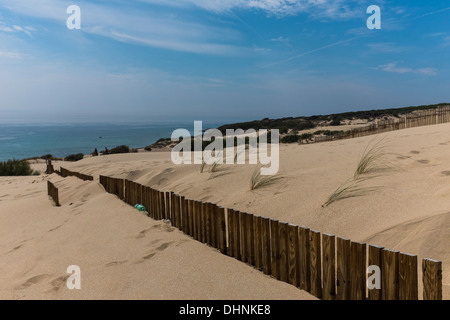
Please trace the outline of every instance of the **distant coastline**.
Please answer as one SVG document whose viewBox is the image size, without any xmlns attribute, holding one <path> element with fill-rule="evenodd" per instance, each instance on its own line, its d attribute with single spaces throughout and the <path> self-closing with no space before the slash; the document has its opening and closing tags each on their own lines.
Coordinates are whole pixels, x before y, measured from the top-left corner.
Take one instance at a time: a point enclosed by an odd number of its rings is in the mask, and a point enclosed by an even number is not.
<svg viewBox="0 0 450 320">
<path fill-rule="evenodd" d="M 3 152 L 1 156 L 0 161 L 5 161 L 11 159 L 38 159 L 51 155 L 55 158 L 63 159 L 70 155 L 82 153 L 88 157 L 96 148 L 99 153 L 106 149 L 110 149 L 122 145 L 129 146 L 133 152 L 143 152 L 145 148 L 154 151 L 170 150 L 173 145 L 169 137 L 174 130 L 179 128 L 184 124 L 170 125 L 149 125 L 141 124 L 135 125 L 125 124 L 74 124 L 65 126 L 59 125 L 40 126 L 30 125 L 25 126 L 17 125 L 3 125 L 0 129 L 0 148 L 8 151 L 8 145 L 16 147 L 16 152 Z M 265 129 L 279 129 L 282 138 L 288 135 L 303 133 L 303 137 L 309 136 L 315 133 L 331 135 L 372 123 L 381 119 L 398 118 L 404 115 L 423 110 L 430 110 L 449 105 L 450 103 L 439 103 L 441 104 L 372 110 L 349 112 L 326 115 L 291 117 L 272 119 L 267 118 L 245 122 L 239 122 L 222 125 L 217 123 L 207 123 L 207 128 L 216 128 L 225 134 L 227 129 L 241 129 L 246 130 L 252 128 L 256 130 Z M 22 146 L 7 134 L 21 134 L 28 142 Z M 189 130 L 194 124 L 187 123 L 183 126 Z M 38 131 L 45 131 L 40 133 L 44 142 L 38 140 L 40 136 Z M 40 143 L 43 147 L 38 150 Z"/>
</svg>

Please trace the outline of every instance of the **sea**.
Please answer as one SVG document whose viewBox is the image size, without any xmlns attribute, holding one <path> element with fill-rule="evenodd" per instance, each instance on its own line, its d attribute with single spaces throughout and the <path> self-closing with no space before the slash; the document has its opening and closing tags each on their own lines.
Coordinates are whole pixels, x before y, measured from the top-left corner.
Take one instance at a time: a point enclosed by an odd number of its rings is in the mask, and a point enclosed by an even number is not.
<svg viewBox="0 0 450 320">
<path fill-rule="evenodd" d="M 71 154 L 81 153 L 86 154 L 92 153 L 96 147 L 99 152 L 106 148 L 110 149 L 120 145 L 126 145 L 132 148 L 142 148 L 152 144 L 161 138 L 170 138 L 174 130 L 182 128 L 193 132 L 193 122 L 186 123 L 180 122 L 176 123 L 139 124 L 95 123 L 82 124 L 78 123 L 69 124 L 8 124 L 0 123 L 0 161 L 6 161 L 10 159 L 25 159 L 50 154 L 56 157 L 65 157 Z M 220 127 L 223 123 L 203 123 L 203 129 Z"/>
</svg>

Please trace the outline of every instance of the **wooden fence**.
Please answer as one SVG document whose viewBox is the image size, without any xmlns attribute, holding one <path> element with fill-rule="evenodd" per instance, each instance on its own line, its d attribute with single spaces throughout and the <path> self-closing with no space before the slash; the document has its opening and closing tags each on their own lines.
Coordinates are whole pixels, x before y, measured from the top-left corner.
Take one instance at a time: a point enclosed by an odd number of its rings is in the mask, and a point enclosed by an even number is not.
<svg viewBox="0 0 450 320">
<path fill-rule="evenodd" d="M 409 114 L 407 114 L 396 119 L 382 120 L 377 121 L 374 123 L 364 127 L 357 128 L 332 136 L 315 136 L 313 140 L 317 143 L 338 140 L 354 138 L 377 134 L 392 131 L 422 126 L 441 124 L 450 122 L 450 106 L 443 106 L 435 109 L 415 111 Z"/>
<path fill-rule="evenodd" d="M 309 292 L 317 298 L 331 300 L 417 300 L 419 272 L 418 257 L 372 245 L 367 245 L 302 227 L 236 210 L 224 208 L 215 204 L 191 200 L 172 192 L 164 192 L 127 180 L 100 176 L 100 182 L 108 193 L 114 194 L 130 205 L 143 204 L 147 209 L 149 217 L 158 220 L 170 220 L 172 225 L 196 240 L 215 248 L 221 252 L 252 266 L 268 275 Z M 442 262 L 424 258 L 422 265 L 423 300 L 442 300 Z M 367 270 L 369 266 L 377 266 L 381 276 L 381 288 L 369 290 L 367 286 Z"/>
<path fill-rule="evenodd" d="M 61 167 L 59 173 L 63 178 L 64 178 L 72 176 L 76 177 L 84 181 L 92 181 L 94 180 L 93 176 L 83 174 L 76 172 L 71 171 Z M 58 171 L 55 172 L 58 173 Z"/>
<path fill-rule="evenodd" d="M 47 181 L 47 184 L 48 194 L 52 199 L 54 202 L 56 206 L 60 206 L 59 199 L 59 195 L 58 188 L 55 187 L 54 184 L 49 181 Z"/>
</svg>

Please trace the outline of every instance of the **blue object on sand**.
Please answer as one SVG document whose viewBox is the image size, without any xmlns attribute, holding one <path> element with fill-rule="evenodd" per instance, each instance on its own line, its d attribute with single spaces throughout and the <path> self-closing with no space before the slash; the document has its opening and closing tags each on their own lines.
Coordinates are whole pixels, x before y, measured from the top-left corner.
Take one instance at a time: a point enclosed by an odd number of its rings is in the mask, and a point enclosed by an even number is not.
<svg viewBox="0 0 450 320">
<path fill-rule="evenodd" d="M 135 208 L 141 212 L 146 212 L 146 208 L 144 206 L 140 204 L 137 204 L 136 203 Z"/>
</svg>

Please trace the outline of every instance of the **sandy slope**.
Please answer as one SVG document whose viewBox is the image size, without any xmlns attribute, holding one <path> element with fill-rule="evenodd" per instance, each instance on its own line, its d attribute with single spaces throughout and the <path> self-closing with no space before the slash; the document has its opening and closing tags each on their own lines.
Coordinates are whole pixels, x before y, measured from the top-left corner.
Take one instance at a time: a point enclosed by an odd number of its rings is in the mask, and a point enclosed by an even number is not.
<svg viewBox="0 0 450 320">
<path fill-rule="evenodd" d="M 199 165 L 177 166 L 172 164 L 169 153 L 144 153 L 90 158 L 74 164 L 63 164 L 67 168 L 94 175 L 102 174 L 129 179 L 167 191 L 174 191 L 192 199 L 214 202 L 224 206 L 310 227 L 325 232 L 418 255 L 444 261 L 444 298 L 449 298 L 450 274 L 450 152 L 450 124 L 409 129 L 376 136 L 387 148 L 386 162 L 391 168 L 377 172 L 377 177 L 364 183 L 363 187 L 378 187 L 367 196 L 346 199 L 322 209 L 322 204 L 335 189 L 352 177 L 361 154 L 375 136 L 320 144 L 281 146 L 281 180 L 260 190 L 250 191 L 249 182 L 255 166 L 222 166 L 217 173 L 199 173 Z M 0 199 L 0 219 L 1 267 L 15 272 L 8 274 L 8 286 L 0 288 L 0 295 L 14 297 L 39 295 L 55 279 L 63 275 L 70 255 L 75 255 L 74 259 L 87 264 L 85 281 L 95 283 L 96 289 L 82 290 L 87 297 L 155 297 L 222 298 L 235 297 L 301 298 L 306 296 L 301 292 L 263 276 L 237 261 L 233 261 L 175 232 L 167 232 L 167 227 L 141 216 L 128 207 L 104 194 L 96 183 L 86 184 L 70 179 L 64 180 L 51 176 L 63 190 L 61 197 L 63 205 L 60 209 L 50 208 L 45 193 L 45 185 L 41 182 L 34 186 L 31 182 L 43 178 L 0 179 L 1 196 L 5 193 L 10 195 Z M 52 275 L 25 289 L 11 291 L 34 276 L 48 273 Z M 150 274 L 149 263 L 155 271 L 170 268 L 170 278 L 166 281 Z M 205 274 L 213 280 L 231 287 L 204 292 L 209 286 Z M 131 279 L 120 289 L 111 291 L 120 282 L 112 279 L 112 274 Z M 51 293 L 59 297 L 67 297 L 67 289 Z M 164 243 L 172 243 L 162 253 L 156 249 Z M 154 280 L 159 292 L 144 284 Z M 143 239 L 134 239 L 144 230 L 149 230 Z M 142 263 L 135 263 L 156 252 L 156 255 Z M 195 256 L 195 259 L 179 259 L 184 255 Z M 195 262 L 204 261 L 201 272 Z M 7 253 L 29 239 L 20 249 Z M 47 231 L 62 224 L 61 228 L 49 233 Z M 10 191 L 9 181 L 13 181 L 14 191 Z M 238 285 L 234 277 L 239 277 L 243 285 Z M 35 213 L 29 213 L 28 207 L 36 208 Z M 13 201 L 20 192 L 25 196 Z M 173 284 L 174 278 L 180 280 L 180 285 Z M 42 265 L 52 266 L 50 273 Z M 24 259 L 30 253 L 34 258 Z M 62 264 L 58 269 L 53 266 L 58 263 Z M 117 231 L 117 238 L 110 235 Z"/>
<path fill-rule="evenodd" d="M 263 275 L 252 268 L 195 241 L 163 222 L 155 222 L 114 197 L 106 194 L 97 182 L 82 182 L 74 178 L 63 179 L 53 175 L 49 178 L 59 186 L 62 208 L 53 207 L 46 195 L 46 184 L 43 177 L 23 178 L 0 178 L 1 197 L 0 202 L 0 299 L 313 299 L 309 294 Z M 77 265 L 81 267 L 82 287 L 80 291 L 67 289 L 65 282 L 68 276 L 65 271 L 69 265 Z"/>
</svg>

